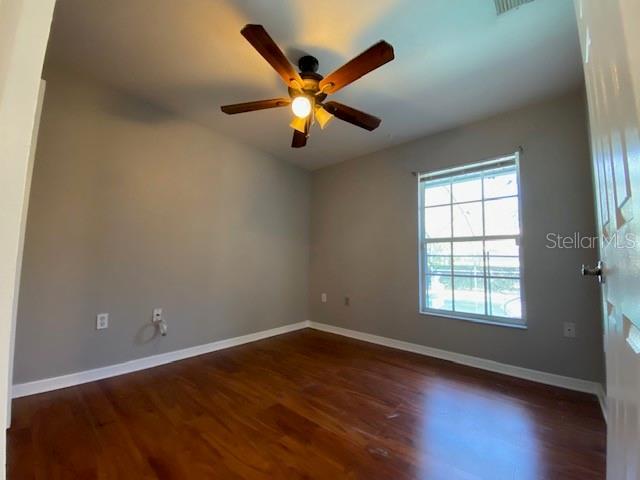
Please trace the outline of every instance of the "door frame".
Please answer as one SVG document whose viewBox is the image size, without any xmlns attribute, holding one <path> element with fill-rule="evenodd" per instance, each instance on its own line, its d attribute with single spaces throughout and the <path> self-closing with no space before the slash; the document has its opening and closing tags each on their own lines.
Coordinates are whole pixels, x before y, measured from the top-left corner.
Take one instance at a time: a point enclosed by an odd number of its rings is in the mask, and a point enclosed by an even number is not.
<svg viewBox="0 0 640 480">
<path fill-rule="evenodd" d="M 0 233 L 0 421 L 3 431 L 0 438 L 0 479 L 6 478 L 6 431 L 9 421 L 9 405 L 11 401 L 10 372 L 12 361 L 12 332 L 14 328 L 17 299 L 17 290 L 23 242 L 22 230 L 26 215 L 28 187 L 30 180 L 30 160 L 32 153 L 32 139 L 40 89 L 40 83 L 46 48 L 49 36 L 55 0 L 0 0 Z"/>
<path fill-rule="evenodd" d="M 14 365 L 15 341 L 20 285 L 27 219 L 31 185 L 40 124 L 46 86 L 46 81 L 41 79 L 38 94 L 29 154 L 25 184 L 24 202 L 21 221 L 16 270 L 15 287 L 13 310 L 13 315 L 11 321 L 8 380 L 7 423 L 6 428 L 11 427 L 11 417 L 13 393 L 13 375 Z"/>
</svg>

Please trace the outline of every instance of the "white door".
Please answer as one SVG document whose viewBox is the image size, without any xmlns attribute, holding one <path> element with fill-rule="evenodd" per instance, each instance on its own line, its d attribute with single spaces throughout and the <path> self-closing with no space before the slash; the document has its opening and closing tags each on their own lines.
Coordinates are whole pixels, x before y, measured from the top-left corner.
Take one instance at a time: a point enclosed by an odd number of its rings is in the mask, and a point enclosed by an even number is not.
<svg viewBox="0 0 640 480">
<path fill-rule="evenodd" d="M 600 253 L 603 264 L 604 281 L 602 285 L 604 345 L 606 362 L 608 431 L 607 438 L 607 475 L 609 480 L 640 480 L 640 4 L 640 0 L 576 0 L 576 12 L 578 20 L 588 98 L 593 169 L 595 182 L 600 240 Z"/>
</svg>

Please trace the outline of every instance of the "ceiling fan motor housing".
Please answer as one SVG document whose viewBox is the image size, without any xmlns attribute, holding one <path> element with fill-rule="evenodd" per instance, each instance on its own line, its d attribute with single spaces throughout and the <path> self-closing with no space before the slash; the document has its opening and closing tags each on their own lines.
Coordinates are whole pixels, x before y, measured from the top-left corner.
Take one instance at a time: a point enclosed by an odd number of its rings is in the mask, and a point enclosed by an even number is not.
<svg viewBox="0 0 640 480">
<path fill-rule="evenodd" d="M 316 58 L 310 55 L 306 55 L 299 58 L 298 63 L 299 68 L 301 73 L 316 73 L 319 67 L 319 63 Z"/>
<path fill-rule="evenodd" d="M 298 61 L 298 66 L 300 70 L 300 76 L 303 82 L 301 86 L 302 92 L 310 97 L 314 98 L 316 103 L 322 102 L 327 96 L 325 93 L 319 93 L 319 83 L 323 78 L 323 76 L 317 73 L 319 62 L 315 57 L 308 55 L 304 55 Z M 300 94 L 300 91 L 295 89 L 296 88 L 289 87 L 289 94 L 292 98 Z"/>
</svg>

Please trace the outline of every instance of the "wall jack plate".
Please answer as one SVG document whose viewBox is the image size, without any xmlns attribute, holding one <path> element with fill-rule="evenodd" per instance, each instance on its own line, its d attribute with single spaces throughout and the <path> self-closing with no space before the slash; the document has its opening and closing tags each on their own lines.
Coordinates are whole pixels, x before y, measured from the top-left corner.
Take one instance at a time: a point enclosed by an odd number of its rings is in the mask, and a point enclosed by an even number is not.
<svg viewBox="0 0 640 480">
<path fill-rule="evenodd" d="M 103 329 L 107 329 L 109 325 L 109 314 L 107 313 L 101 313 L 96 315 L 96 329 L 98 330 Z"/>
<path fill-rule="evenodd" d="M 563 333 L 564 337 L 571 338 L 575 338 L 576 336 L 576 324 L 572 322 L 564 322 L 563 327 Z"/>
</svg>

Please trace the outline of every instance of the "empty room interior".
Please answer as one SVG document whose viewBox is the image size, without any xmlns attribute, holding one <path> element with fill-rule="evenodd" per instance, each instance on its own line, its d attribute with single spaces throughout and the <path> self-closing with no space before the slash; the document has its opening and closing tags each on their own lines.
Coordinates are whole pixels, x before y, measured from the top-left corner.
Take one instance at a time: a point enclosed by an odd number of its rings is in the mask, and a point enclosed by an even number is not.
<svg viewBox="0 0 640 480">
<path fill-rule="evenodd" d="M 401 0 L 298 2 L 290 0 L 56 0 L 34 93 L 27 174 L 8 352 L 7 479 L 369 479 L 475 480 L 640 479 L 640 288 L 639 218 L 640 138 L 638 134 L 640 41 L 632 26 L 639 6 L 628 0 Z"/>
</svg>

